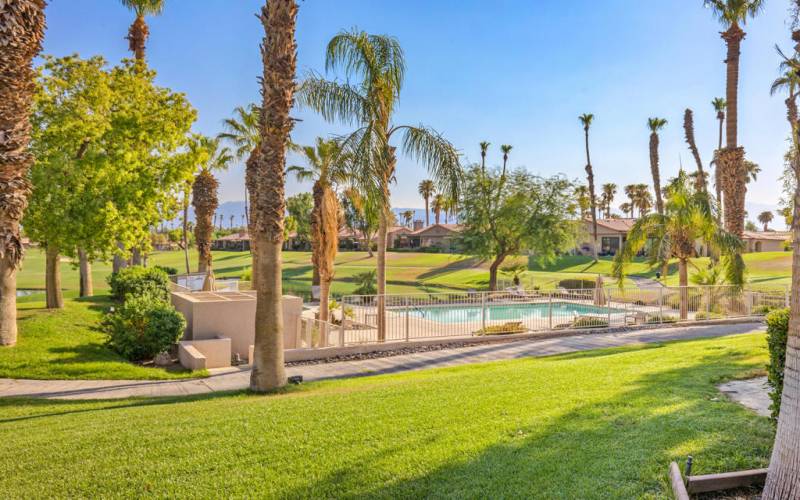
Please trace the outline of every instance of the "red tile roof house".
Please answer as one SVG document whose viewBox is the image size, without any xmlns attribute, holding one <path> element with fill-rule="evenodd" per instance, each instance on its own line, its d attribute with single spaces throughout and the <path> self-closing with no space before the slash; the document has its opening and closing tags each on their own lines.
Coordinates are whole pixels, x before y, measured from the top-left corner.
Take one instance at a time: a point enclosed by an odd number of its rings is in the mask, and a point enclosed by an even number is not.
<svg viewBox="0 0 800 500">
<path fill-rule="evenodd" d="M 770 231 L 764 232 L 744 231 L 743 235 L 743 239 L 746 246 L 745 252 L 749 253 L 754 252 L 775 252 L 787 250 L 787 243 L 791 241 L 791 232 L 787 231 Z"/>
<path fill-rule="evenodd" d="M 404 235 L 409 240 L 410 248 L 426 248 L 435 247 L 447 251 L 453 251 L 458 249 L 458 239 L 463 228 L 461 224 L 434 224 L 427 227 L 422 228 Z"/>
</svg>

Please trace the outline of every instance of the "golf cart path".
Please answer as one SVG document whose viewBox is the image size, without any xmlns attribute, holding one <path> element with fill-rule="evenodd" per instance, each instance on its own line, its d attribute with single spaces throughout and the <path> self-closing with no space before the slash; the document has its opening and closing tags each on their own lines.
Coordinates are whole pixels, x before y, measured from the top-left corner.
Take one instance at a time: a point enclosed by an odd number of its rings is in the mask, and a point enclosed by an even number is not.
<svg viewBox="0 0 800 500">
<path fill-rule="evenodd" d="M 370 359 L 292 366 L 286 369 L 288 376 L 302 375 L 305 381 L 376 375 L 431 368 L 437 368 L 491 361 L 544 356 L 611 347 L 725 336 L 763 330 L 763 322 L 678 327 L 611 333 L 591 333 L 544 339 L 533 339 L 477 345 Z M 140 397 L 181 396 L 247 389 L 251 370 L 247 367 L 214 370 L 208 378 L 165 381 L 116 380 L 46 380 L 0 379 L 0 397 L 28 397 L 62 399 L 110 399 Z"/>
</svg>

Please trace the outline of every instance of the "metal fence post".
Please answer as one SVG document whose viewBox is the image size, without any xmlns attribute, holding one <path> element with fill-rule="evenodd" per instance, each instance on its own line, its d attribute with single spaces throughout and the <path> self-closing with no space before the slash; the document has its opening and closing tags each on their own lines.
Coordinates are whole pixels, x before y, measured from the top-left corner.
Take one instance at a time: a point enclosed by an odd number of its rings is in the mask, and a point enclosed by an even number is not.
<svg viewBox="0 0 800 500">
<path fill-rule="evenodd" d="M 548 329 L 551 330 L 553 329 L 552 300 L 552 293 L 548 293 Z"/>
<path fill-rule="evenodd" d="M 405 342 L 409 342 L 410 337 L 409 332 L 410 319 L 409 310 L 410 306 L 409 305 L 409 298 L 407 295 L 404 299 L 405 319 Z"/>
<path fill-rule="evenodd" d="M 712 288 L 708 287 L 706 289 L 707 298 L 706 296 L 706 319 L 709 320 L 712 318 L 710 317 L 711 311 Z"/>
<path fill-rule="evenodd" d="M 486 326 L 486 293 L 488 292 L 481 292 L 481 330 L 485 332 Z"/>
<path fill-rule="evenodd" d="M 663 323 L 663 286 L 660 286 L 658 290 L 659 290 L 659 323 Z"/>
</svg>

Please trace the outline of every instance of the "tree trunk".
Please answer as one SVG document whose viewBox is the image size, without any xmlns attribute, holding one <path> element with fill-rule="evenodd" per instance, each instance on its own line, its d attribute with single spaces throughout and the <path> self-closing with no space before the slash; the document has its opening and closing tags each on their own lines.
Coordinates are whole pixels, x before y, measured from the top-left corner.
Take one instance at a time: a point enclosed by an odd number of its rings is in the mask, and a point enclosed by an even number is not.
<svg viewBox="0 0 800 500">
<path fill-rule="evenodd" d="M 678 258 L 679 279 L 680 309 L 680 319 L 685 321 L 688 317 L 688 302 L 689 298 L 688 291 L 688 273 L 687 258 Z"/>
<path fill-rule="evenodd" d="M 650 159 L 651 173 L 653 180 L 653 184 L 656 202 L 656 210 L 658 214 L 663 215 L 663 201 L 660 183 L 659 156 L 658 152 L 659 142 L 659 137 L 654 131 L 650 135 L 649 149 Z"/>
<path fill-rule="evenodd" d="M 425 212 L 426 216 L 425 223 L 426 227 L 430 225 L 429 220 L 429 199 L 427 196 L 424 198 L 425 202 Z"/>
<path fill-rule="evenodd" d="M 284 364 L 282 297 L 281 260 L 281 242 L 274 242 L 260 236 L 254 252 L 258 255 L 253 264 L 258 266 L 259 284 L 255 322 L 256 329 L 254 351 L 254 357 L 250 385 L 251 391 L 262 392 L 285 385 L 286 379 Z"/>
<path fill-rule="evenodd" d="M 135 266 L 141 266 L 142 264 L 142 255 L 140 250 L 139 247 L 133 247 L 131 250 L 131 264 Z"/>
<path fill-rule="evenodd" d="M 188 218 L 189 196 L 188 192 L 185 192 L 184 201 L 183 213 L 182 228 L 182 234 L 184 249 L 184 256 L 186 273 L 187 275 L 191 273 L 189 253 L 188 230 Z"/>
<path fill-rule="evenodd" d="M 59 309 L 63 308 L 63 299 L 61 286 L 60 261 L 59 249 L 51 244 L 46 247 L 46 307 L 49 309 Z"/>
<path fill-rule="evenodd" d="M 384 342 L 386 338 L 385 303 L 386 283 L 386 260 L 387 218 L 386 209 L 382 207 L 379 219 L 378 238 L 377 247 L 377 303 L 377 320 L 378 342 Z"/>
<path fill-rule="evenodd" d="M 718 112 L 717 117 L 719 121 L 718 148 L 715 154 L 715 159 L 714 163 L 715 169 L 715 187 L 717 199 L 717 204 L 719 207 L 717 214 L 718 223 L 722 223 L 723 219 L 722 217 L 723 209 L 722 174 L 720 164 L 719 155 L 723 145 L 723 124 L 725 118 L 723 112 Z"/>
<path fill-rule="evenodd" d="M 251 236 L 256 242 L 253 274 L 258 277 L 253 366 L 249 387 L 256 392 L 264 392 L 286 385 L 283 344 L 282 283 L 281 251 L 283 241 L 285 206 L 285 156 L 293 121 L 289 115 L 295 87 L 296 55 L 295 27 L 298 7 L 295 0 L 269 0 L 261 10 L 260 17 L 265 33 L 261 48 L 263 71 L 261 81 L 260 146 L 253 165 L 248 165 L 249 183 L 252 188 L 250 199 L 254 212 L 251 223 L 254 230 Z"/>
<path fill-rule="evenodd" d="M 585 148 L 587 163 L 585 168 L 587 175 L 589 187 L 592 227 L 592 255 L 594 262 L 598 261 L 597 243 L 598 239 L 597 231 L 596 204 L 593 169 L 590 161 L 589 142 L 589 131 L 588 126 L 584 128 L 585 132 Z"/>
<path fill-rule="evenodd" d="M 0 260 L 0 346 L 11 346 L 15 345 L 17 340 L 16 307 L 16 279 L 17 265 L 7 256 L 3 256 Z"/>
<path fill-rule="evenodd" d="M 128 267 L 127 259 L 116 253 L 113 257 L 112 272 L 114 273 L 118 272 L 122 269 Z M 117 241 L 117 247 L 121 252 L 125 253 L 125 248 L 123 243 Z"/>
<path fill-rule="evenodd" d="M 491 264 L 489 270 L 489 291 L 497 291 L 497 279 L 498 271 L 500 266 L 503 262 L 506 257 L 505 253 L 499 253 L 495 258 Z"/>
<path fill-rule="evenodd" d="M 128 36 L 126 37 L 129 42 L 129 50 L 134 53 L 135 61 L 143 63 L 145 59 L 145 45 L 149 32 L 147 25 L 143 16 L 137 16 L 135 20 L 129 28 Z"/>
<path fill-rule="evenodd" d="M 93 286 L 91 270 L 91 264 L 86 253 L 83 249 L 78 248 L 80 282 L 79 291 L 79 297 L 86 297 L 93 296 Z"/>
<path fill-rule="evenodd" d="M 744 205 L 746 190 L 746 175 L 744 161 L 744 150 L 738 146 L 737 138 L 738 114 L 738 88 L 740 53 L 740 46 L 745 34 L 737 24 L 732 24 L 728 30 L 721 34 L 727 45 L 726 70 L 726 101 L 727 105 L 726 134 L 726 148 L 720 154 L 720 166 L 723 179 L 725 222 L 726 230 L 740 237 L 742 236 L 744 227 Z"/>
<path fill-rule="evenodd" d="M 313 185 L 314 209 L 312 213 L 311 228 L 312 246 L 315 268 L 319 277 L 320 297 L 319 320 L 328 322 L 328 307 L 330 286 L 334 276 L 334 264 L 338 246 L 338 202 L 335 194 L 330 186 L 318 181 Z"/>
</svg>

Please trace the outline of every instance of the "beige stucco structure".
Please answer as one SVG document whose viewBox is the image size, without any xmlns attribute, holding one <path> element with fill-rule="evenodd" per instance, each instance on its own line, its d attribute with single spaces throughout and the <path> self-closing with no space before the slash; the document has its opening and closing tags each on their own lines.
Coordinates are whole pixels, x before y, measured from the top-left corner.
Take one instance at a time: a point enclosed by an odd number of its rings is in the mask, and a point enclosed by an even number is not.
<svg viewBox="0 0 800 500">
<path fill-rule="evenodd" d="M 230 343 L 227 357 L 229 366 L 231 355 L 237 355 L 244 360 L 250 359 L 250 349 L 254 342 L 255 326 L 256 291 L 232 292 L 204 292 L 194 293 L 172 292 L 171 300 L 176 309 L 186 318 L 187 324 L 183 340 L 193 342 L 217 339 L 229 339 Z M 284 345 L 286 349 L 294 349 L 297 341 L 302 310 L 302 299 L 294 296 L 283 295 Z M 225 349 L 223 343 L 196 346 L 208 358 L 219 359 L 216 354 L 206 354 L 202 349 Z"/>
</svg>

